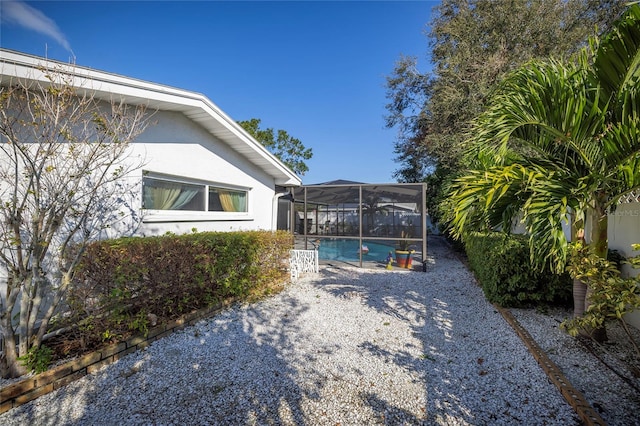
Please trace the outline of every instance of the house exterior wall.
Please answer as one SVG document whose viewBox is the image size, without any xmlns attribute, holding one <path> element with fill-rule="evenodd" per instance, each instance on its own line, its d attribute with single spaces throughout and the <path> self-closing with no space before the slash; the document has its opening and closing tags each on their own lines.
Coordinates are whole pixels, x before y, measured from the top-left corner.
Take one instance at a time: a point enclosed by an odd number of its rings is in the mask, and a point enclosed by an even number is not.
<svg viewBox="0 0 640 426">
<path fill-rule="evenodd" d="M 640 243 L 640 203 L 636 202 L 619 204 L 616 211 L 609 215 L 608 232 L 609 248 L 617 250 L 625 256 L 630 256 L 637 255 L 639 252 L 633 252 L 631 246 L 633 244 Z M 640 330 L 640 311 L 635 311 L 624 318 L 630 323 Z M 623 270 L 624 273 L 637 275 L 639 271 L 630 268 L 627 264 Z"/>
<path fill-rule="evenodd" d="M 274 179 L 212 135 L 179 112 L 156 112 L 152 119 L 152 123 L 131 145 L 126 161 L 133 166 L 143 164 L 126 178 L 132 194 L 120 194 L 128 206 L 122 209 L 123 219 L 102 231 L 99 238 L 111 238 L 127 235 L 153 236 L 171 232 L 178 234 L 189 233 L 194 229 L 201 231 L 276 230 L 276 204 Z M 248 190 L 248 213 L 171 211 L 142 211 L 142 177 L 145 172 L 195 181 Z M 6 292 L 7 277 L 5 268 L 0 268 L 0 301 L 5 302 L 3 296 Z"/>
<path fill-rule="evenodd" d="M 618 251 L 625 256 L 633 255 L 638 253 L 633 253 L 631 246 L 633 244 L 640 243 L 640 203 L 635 202 L 621 204 L 617 207 L 616 211 L 609 215 L 608 231 L 609 247 Z M 625 272 L 632 273 L 634 270 L 626 266 Z"/>
<path fill-rule="evenodd" d="M 224 231 L 250 229 L 274 230 L 277 226 L 277 198 L 276 189 L 302 184 L 297 176 L 233 120 L 202 94 L 77 66 L 57 62 L 0 48 L 0 85 L 10 85 L 17 81 L 47 86 L 50 81 L 44 70 L 64 73 L 67 83 L 73 85 L 80 95 L 87 95 L 96 100 L 102 100 L 106 108 L 111 101 L 133 105 L 146 104 L 148 113 L 153 111 L 152 124 L 133 142 L 128 160 L 133 164 L 143 160 L 143 168 L 129 174 L 128 185 L 139 181 L 138 199 L 126 207 L 134 220 L 142 214 L 142 222 L 136 233 L 140 235 L 157 235 L 169 231 L 177 233 L 191 232 L 194 228 L 200 231 Z M 143 176 L 180 182 L 179 204 L 164 206 L 168 209 L 186 208 L 183 210 L 142 210 Z M 185 189 L 188 183 L 212 187 L 210 199 L 218 203 L 211 206 L 212 213 L 204 210 L 208 187 L 204 187 L 204 202 L 200 205 L 200 194 L 190 206 L 182 202 L 195 187 Z M 171 202 L 171 184 L 163 184 L 156 179 L 154 192 L 168 190 L 166 194 L 147 198 L 148 204 Z M 102 237 L 117 236 L 121 225 Z M 153 181 L 147 181 L 149 190 Z M 231 213 L 239 208 L 243 212 Z M 120 232 L 126 236 L 132 232 Z M 227 206 L 219 207 L 223 201 Z M 248 203 L 245 211 L 245 198 Z"/>
<path fill-rule="evenodd" d="M 248 212 L 238 213 L 216 212 L 200 212 L 160 210 L 142 212 L 142 224 L 138 232 L 141 235 L 158 235 L 168 232 L 181 233 L 190 232 L 194 228 L 199 231 L 270 230 L 275 229 L 274 207 L 275 185 L 274 179 L 205 130 L 179 112 L 160 112 L 154 114 L 153 123 L 132 143 L 132 161 L 142 161 L 143 165 L 137 172 L 137 178 L 141 181 L 143 175 L 167 177 L 240 189 L 248 191 Z M 137 204 L 142 207 L 141 197 Z"/>
<path fill-rule="evenodd" d="M 145 105 L 152 116 L 149 127 L 129 146 L 129 150 L 123 161 L 133 169 L 119 182 L 101 187 L 106 191 L 96 198 L 103 202 L 93 210 L 101 223 L 95 227 L 98 238 L 111 238 L 126 235 L 160 235 L 170 231 L 177 234 L 200 231 L 275 230 L 277 225 L 278 195 L 284 194 L 283 188 L 301 185 L 300 178 L 208 99 L 201 94 L 86 68 L 57 62 L 0 48 L 0 85 L 9 86 L 17 83 L 47 87 L 51 81 L 44 70 L 52 70 L 54 75 L 63 72 L 65 83 L 76 88 L 78 96 L 86 95 L 108 110 L 111 102 L 133 105 Z M 208 213 L 204 207 L 208 192 L 204 192 L 202 211 L 172 210 L 143 210 L 143 180 L 145 176 L 212 187 L 213 200 L 218 200 Z M 155 188 L 161 195 L 147 197 L 152 206 L 160 199 L 160 205 L 167 204 L 172 208 L 186 205 L 173 202 L 188 192 L 180 188 L 178 197 L 167 196 L 175 189 L 162 184 Z M 0 305 L 4 305 L 7 285 L 7 269 L 0 264 Z M 116 197 L 104 195 L 114 188 L 118 190 Z M 105 217 L 111 219 L 117 216 L 116 223 L 106 222 Z"/>
</svg>

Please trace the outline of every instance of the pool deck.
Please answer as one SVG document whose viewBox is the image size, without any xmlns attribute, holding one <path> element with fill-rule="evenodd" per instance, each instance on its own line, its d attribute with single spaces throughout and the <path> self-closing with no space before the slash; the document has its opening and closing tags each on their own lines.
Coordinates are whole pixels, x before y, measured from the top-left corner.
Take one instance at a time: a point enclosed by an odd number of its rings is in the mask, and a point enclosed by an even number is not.
<svg viewBox="0 0 640 426">
<path fill-rule="evenodd" d="M 337 265 L 344 264 L 357 267 L 360 267 L 359 261 L 335 260 L 336 259 L 327 260 L 319 259 L 319 265 Z M 413 255 L 413 260 L 411 270 L 421 272 L 424 270 L 421 261 L 422 256 L 421 251 L 416 251 Z M 363 260 L 362 265 L 363 268 L 372 269 L 382 269 L 386 268 L 386 263 L 379 261 L 373 261 Z M 298 250 L 304 250 L 305 248 L 304 237 L 296 236 L 294 240 L 294 248 Z M 306 249 L 310 250 L 314 248 L 314 245 L 310 242 L 313 241 L 310 237 Z M 409 268 L 399 268 L 394 260 L 392 267 L 395 270 L 406 270 Z"/>
</svg>

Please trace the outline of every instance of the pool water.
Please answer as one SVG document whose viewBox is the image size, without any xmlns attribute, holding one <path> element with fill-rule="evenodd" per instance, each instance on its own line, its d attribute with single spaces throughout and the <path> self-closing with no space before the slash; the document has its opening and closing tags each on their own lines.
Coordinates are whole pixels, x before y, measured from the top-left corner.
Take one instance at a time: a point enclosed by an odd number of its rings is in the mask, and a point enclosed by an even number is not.
<svg viewBox="0 0 640 426">
<path fill-rule="evenodd" d="M 358 250 L 359 240 L 344 240 L 340 239 L 336 240 L 322 239 L 319 245 L 318 252 L 319 259 L 324 260 L 359 261 L 359 255 Z M 362 261 L 377 261 L 384 262 L 390 251 L 394 252 L 394 247 L 384 244 L 367 241 L 363 241 L 363 245 L 369 249 L 368 253 L 363 253 Z"/>
</svg>

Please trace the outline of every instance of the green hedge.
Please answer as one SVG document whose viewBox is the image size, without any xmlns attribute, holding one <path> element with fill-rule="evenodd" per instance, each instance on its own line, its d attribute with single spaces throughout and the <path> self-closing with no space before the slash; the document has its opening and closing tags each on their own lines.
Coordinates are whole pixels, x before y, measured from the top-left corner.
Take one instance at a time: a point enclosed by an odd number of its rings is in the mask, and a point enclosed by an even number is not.
<svg viewBox="0 0 640 426">
<path fill-rule="evenodd" d="M 470 265 L 481 285 L 487 299 L 491 302 L 507 307 L 519 307 L 537 305 L 541 303 L 558 304 L 566 304 L 571 300 L 572 286 L 572 281 L 567 273 L 560 275 L 552 273 L 548 267 L 543 271 L 539 271 L 532 268 L 530 260 L 530 252 L 527 238 L 522 235 L 509 235 L 497 233 L 472 233 L 465 236 L 464 240 L 465 248 Z"/>
<path fill-rule="evenodd" d="M 216 232 L 141 238 L 135 237 L 96 242 L 88 246 L 76 275 L 76 279 L 68 295 L 72 321 L 80 325 L 82 345 L 89 348 L 101 345 L 106 341 L 115 341 L 132 334 L 143 333 L 155 322 L 161 323 L 232 297 L 241 298 L 259 297 L 267 293 L 279 290 L 287 279 L 288 250 L 292 248 L 292 236 L 284 232 L 251 231 L 247 232 Z"/>
</svg>

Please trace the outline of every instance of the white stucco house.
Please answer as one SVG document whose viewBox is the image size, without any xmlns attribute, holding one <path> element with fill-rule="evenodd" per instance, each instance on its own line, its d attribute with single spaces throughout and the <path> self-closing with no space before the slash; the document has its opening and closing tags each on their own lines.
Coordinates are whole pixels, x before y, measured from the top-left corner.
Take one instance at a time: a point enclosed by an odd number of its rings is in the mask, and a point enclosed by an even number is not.
<svg viewBox="0 0 640 426">
<path fill-rule="evenodd" d="M 252 137 L 210 100 L 202 94 L 74 65 L 67 64 L 0 48 L 0 84 L 6 85 L 17 79 L 46 82 L 42 67 L 61 67 L 73 77 L 73 87 L 93 93 L 95 97 L 106 102 L 121 101 L 131 105 L 145 105 L 153 114 L 153 123 L 131 143 L 131 157 L 142 161 L 143 165 L 131 177 L 141 183 L 137 203 L 142 221 L 137 231 L 138 235 L 159 235 L 167 232 L 182 233 L 196 229 L 200 231 L 263 230 L 289 229 L 291 202 L 285 197 L 293 187 L 301 186 L 300 178 Z"/>
</svg>

